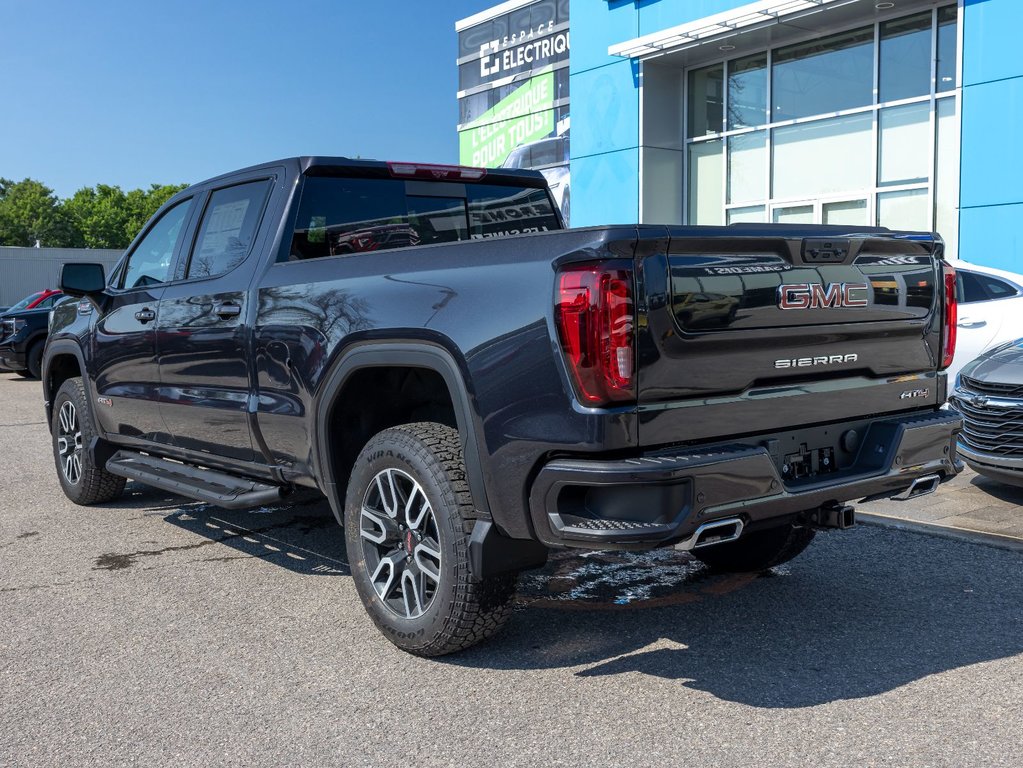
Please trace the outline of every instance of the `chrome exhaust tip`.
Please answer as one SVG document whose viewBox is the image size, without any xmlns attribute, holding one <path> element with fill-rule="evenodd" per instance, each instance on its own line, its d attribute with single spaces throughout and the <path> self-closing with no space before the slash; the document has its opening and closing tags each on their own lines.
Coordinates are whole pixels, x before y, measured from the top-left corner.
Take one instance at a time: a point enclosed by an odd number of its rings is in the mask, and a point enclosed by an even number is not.
<svg viewBox="0 0 1023 768">
<path fill-rule="evenodd" d="M 932 493 L 937 489 L 941 481 L 941 476 L 937 474 L 933 474 L 917 478 L 906 490 L 890 498 L 895 500 L 904 501 L 914 498 Z"/>
<path fill-rule="evenodd" d="M 744 526 L 743 521 L 739 518 L 729 518 L 705 523 L 698 527 L 691 537 L 676 544 L 675 550 L 690 551 L 697 548 L 734 541 L 741 536 Z"/>
</svg>

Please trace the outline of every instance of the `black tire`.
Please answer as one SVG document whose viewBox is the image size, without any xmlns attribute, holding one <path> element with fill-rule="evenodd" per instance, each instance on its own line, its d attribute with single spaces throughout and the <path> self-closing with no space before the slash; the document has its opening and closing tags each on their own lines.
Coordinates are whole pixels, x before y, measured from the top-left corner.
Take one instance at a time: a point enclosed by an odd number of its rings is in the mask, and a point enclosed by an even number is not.
<svg viewBox="0 0 1023 768">
<path fill-rule="evenodd" d="M 814 539 L 815 531 L 809 528 L 785 525 L 764 530 L 751 532 L 743 535 L 736 541 L 693 550 L 692 555 L 716 571 L 729 572 L 758 572 L 792 560 L 804 551 Z"/>
<path fill-rule="evenodd" d="M 437 656 L 463 650 L 494 635 L 508 619 L 516 582 L 516 574 L 479 581 L 470 573 L 468 543 L 476 517 L 469 492 L 460 439 L 455 429 L 436 423 L 412 423 L 381 431 L 366 444 L 356 461 L 346 493 L 345 538 L 354 583 L 370 617 L 385 636 L 398 648 L 420 656 Z"/>
<path fill-rule="evenodd" d="M 42 358 L 44 347 L 44 340 L 40 340 L 33 343 L 27 352 L 26 359 L 27 373 L 29 377 L 37 379 L 41 378 Z"/>
<path fill-rule="evenodd" d="M 126 483 L 125 478 L 116 476 L 93 464 L 89 452 L 84 449 L 97 434 L 89 407 L 83 382 L 79 376 L 65 380 L 54 399 L 51 438 L 58 479 L 65 495 L 76 504 L 88 505 L 110 501 L 121 495 Z"/>
</svg>

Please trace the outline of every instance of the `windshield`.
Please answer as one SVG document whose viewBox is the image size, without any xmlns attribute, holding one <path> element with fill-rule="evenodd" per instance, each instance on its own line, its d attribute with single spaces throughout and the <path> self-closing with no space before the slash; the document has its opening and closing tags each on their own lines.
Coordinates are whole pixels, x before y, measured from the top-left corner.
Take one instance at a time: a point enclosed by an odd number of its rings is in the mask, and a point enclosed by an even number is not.
<svg viewBox="0 0 1023 768">
<path fill-rule="evenodd" d="M 17 303 L 10 307 L 8 311 L 12 312 L 24 309 L 33 301 L 42 295 L 42 292 L 36 292 L 26 297 Z"/>
</svg>

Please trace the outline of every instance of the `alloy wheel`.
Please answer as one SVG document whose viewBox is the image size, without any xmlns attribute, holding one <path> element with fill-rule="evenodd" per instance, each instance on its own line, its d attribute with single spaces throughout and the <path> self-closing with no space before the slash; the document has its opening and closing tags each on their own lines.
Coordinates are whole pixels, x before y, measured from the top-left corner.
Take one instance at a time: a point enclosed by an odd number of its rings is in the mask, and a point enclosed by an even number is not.
<svg viewBox="0 0 1023 768">
<path fill-rule="evenodd" d="M 81 429 L 76 409 L 72 401 L 66 401 L 61 405 L 58 415 L 58 428 L 57 445 L 60 462 L 65 479 L 72 485 L 77 484 L 82 477 L 82 454 L 83 450 Z"/>
<path fill-rule="evenodd" d="M 363 499 L 360 518 L 360 534 L 371 583 L 382 603 L 401 618 L 413 619 L 423 615 L 433 602 L 440 583 L 442 559 L 436 520 L 432 507 L 421 485 L 409 473 L 389 467 L 377 473 L 369 484 Z"/>
</svg>

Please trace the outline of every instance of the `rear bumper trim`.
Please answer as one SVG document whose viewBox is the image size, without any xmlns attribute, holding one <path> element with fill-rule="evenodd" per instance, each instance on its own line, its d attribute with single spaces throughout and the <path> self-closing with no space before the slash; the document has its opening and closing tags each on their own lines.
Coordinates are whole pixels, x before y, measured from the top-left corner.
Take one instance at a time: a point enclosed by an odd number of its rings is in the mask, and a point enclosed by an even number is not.
<svg viewBox="0 0 1023 768">
<path fill-rule="evenodd" d="M 963 424 L 957 412 L 933 411 L 873 421 L 853 466 L 806 483 L 786 485 L 766 447 L 754 444 L 732 444 L 669 454 L 657 453 L 617 460 L 556 459 L 542 467 L 532 487 L 529 500 L 531 517 L 540 540 L 549 546 L 642 549 L 689 539 L 702 524 L 725 518 L 740 517 L 746 526 L 767 526 L 779 519 L 826 505 L 871 497 L 890 497 L 906 490 L 919 478 L 937 473 L 943 480 L 958 474 L 962 465 L 956 460 L 955 439 Z"/>
</svg>

